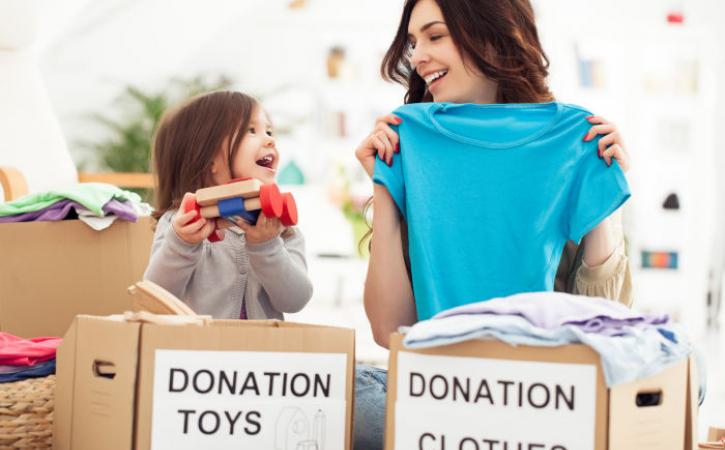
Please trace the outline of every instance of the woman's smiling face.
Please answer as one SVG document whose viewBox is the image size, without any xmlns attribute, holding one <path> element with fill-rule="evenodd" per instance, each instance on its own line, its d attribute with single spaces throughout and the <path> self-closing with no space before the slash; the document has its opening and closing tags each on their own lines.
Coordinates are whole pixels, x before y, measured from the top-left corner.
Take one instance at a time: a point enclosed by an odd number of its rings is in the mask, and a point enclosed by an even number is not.
<svg viewBox="0 0 725 450">
<path fill-rule="evenodd" d="M 471 64 L 467 66 L 462 55 L 454 43 L 439 7 L 435 0 L 419 0 L 413 9 L 408 26 L 408 39 L 410 47 L 410 64 L 424 80 L 435 102 L 469 103 L 494 103 L 496 96 L 496 83 L 486 78 Z"/>
</svg>

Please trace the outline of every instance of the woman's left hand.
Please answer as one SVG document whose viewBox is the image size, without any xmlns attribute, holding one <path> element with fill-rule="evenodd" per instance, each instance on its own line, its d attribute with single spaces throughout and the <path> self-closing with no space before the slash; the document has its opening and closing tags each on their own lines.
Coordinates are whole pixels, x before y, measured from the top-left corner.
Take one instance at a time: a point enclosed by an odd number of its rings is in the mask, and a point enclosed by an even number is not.
<svg viewBox="0 0 725 450">
<path fill-rule="evenodd" d="M 587 121 L 593 125 L 587 133 L 583 140 L 587 142 L 592 140 L 598 135 L 605 135 L 598 141 L 598 151 L 599 157 L 604 159 L 608 166 L 610 166 L 613 158 L 617 161 L 623 172 L 627 172 L 630 166 L 630 157 L 624 146 L 621 136 L 616 126 L 600 116 L 588 116 Z"/>
<path fill-rule="evenodd" d="M 259 244 L 270 240 L 280 235 L 285 228 L 277 218 L 268 218 L 263 214 L 260 213 L 256 225 L 252 225 L 242 220 L 237 221 L 237 224 L 245 233 L 246 242 L 252 244 Z"/>
</svg>

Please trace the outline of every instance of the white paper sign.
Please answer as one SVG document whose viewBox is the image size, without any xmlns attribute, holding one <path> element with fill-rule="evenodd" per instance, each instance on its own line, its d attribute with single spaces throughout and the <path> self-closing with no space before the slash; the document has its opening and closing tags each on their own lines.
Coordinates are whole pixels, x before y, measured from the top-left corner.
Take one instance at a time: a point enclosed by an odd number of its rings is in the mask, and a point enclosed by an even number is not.
<svg viewBox="0 0 725 450">
<path fill-rule="evenodd" d="M 347 354 L 225 351 L 156 350 L 152 415 L 152 450 L 215 450 L 220 449 L 321 450 L 343 450 L 345 445 Z"/>
<path fill-rule="evenodd" d="M 461 357 L 424 355 L 408 352 L 399 352 L 398 359 L 397 397 L 395 408 L 395 450 L 594 450 L 596 383 L 596 366 L 588 364 L 549 363 Z"/>
</svg>

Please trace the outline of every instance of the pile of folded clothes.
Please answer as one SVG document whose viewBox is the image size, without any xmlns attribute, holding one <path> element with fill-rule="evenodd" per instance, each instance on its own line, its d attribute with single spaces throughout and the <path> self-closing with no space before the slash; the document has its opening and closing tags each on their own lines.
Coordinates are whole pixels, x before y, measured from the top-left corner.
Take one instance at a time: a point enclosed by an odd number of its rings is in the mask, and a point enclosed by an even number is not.
<svg viewBox="0 0 725 450">
<path fill-rule="evenodd" d="M 405 334 L 403 344 L 409 348 L 427 348 L 457 343 L 474 339 L 495 339 L 514 345 L 551 346 L 579 343 L 587 345 L 599 353 L 606 383 L 609 387 L 650 376 L 692 354 L 694 350 L 686 336 L 677 324 L 672 323 L 667 315 L 653 315 L 641 314 L 611 300 L 551 292 L 537 292 L 520 294 L 470 304 L 444 311 L 429 319 L 402 330 Z M 703 360 L 696 354 L 701 379 L 700 404 L 704 397 L 704 375 Z"/>
<path fill-rule="evenodd" d="M 55 387 L 56 351 L 61 341 L 58 337 L 41 337 L 25 339 L 0 331 L 0 449 L 52 449 L 52 443 L 55 408 Z"/>
<path fill-rule="evenodd" d="M 139 217 L 150 215 L 152 208 L 146 203 L 142 202 L 140 196 L 134 192 L 123 190 L 113 185 L 102 183 L 82 183 L 45 192 L 31 194 L 11 202 L 0 203 L 0 223 L 36 221 L 56 221 L 70 219 L 78 219 L 84 222 L 96 230 L 101 230 L 107 228 L 117 219 L 135 222 Z"/>
<path fill-rule="evenodd" d="M 20 381 L 30 378 L 44 377 L 55 373 L 55 365 L 56 350 L 63 339 L 56 337 L 40 337 L 29 339 L 25 339 L 0 331 L 0 383 Z"/>
</svg>

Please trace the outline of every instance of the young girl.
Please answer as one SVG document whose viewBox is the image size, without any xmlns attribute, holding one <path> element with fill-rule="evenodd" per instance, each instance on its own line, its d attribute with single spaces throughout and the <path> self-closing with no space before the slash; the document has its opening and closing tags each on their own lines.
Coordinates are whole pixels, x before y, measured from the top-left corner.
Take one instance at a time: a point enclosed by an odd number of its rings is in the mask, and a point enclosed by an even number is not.
<svg viewBox="0 0 725 450">
<path fill-rule="evenodd" d="M 157 222 L 151 256 L 144 278 L 155 282 L 185 302 L 197 313 L 225 319 L 283 319 L 283 314 L 300 311 L 312 296 L 312 285 L 307 275 L 303 236 L 297 228 L 284 228 L 277 218 L 268 219 L 261 213 L 255 226 L 239 221 L 243 233 L 215 231 L 215 221 L 198 217 L 195 211 L 184 212 L 182 205 L 197 189 L 223 184 L 235 178 L 256 178 L 265 184 L 274 183 L 279 160 L 272 125 L 264 109 L 252 98 L 239 92 L 219 91 L 196 97 L 180 107 L 165 114 L 156 133 L 153 148 L 154 168 L 158 178 L 156 213 Z M 207 239 L 215 232 L 220 241 L 212 243 Z"/>
<path fill-rule="evenodd" d="M 381 70 L 386 79 L 398 82 L 406 88 L 405 103 L 444 102 L 415 109 L 415 105 L 406 105 L 405 111 L 441 111 L 457 112 L 478 110 L 503 111 L 521 109 L 535 110 L 539 107 L 505 105 L 499 108 L 495 104 L 541 104 L 542 114 L 557 105 L 547 85 L 548 61 L 540 43 L 530 0 L 406 0 L 398 30 L 384 58 Z M 368 174 L 375 179 L 373 202 L 374 210 L 371 252 L 364 294 L 365 307 L 375 339 L 381 346 L 387 346 L 391 332 L 441 311 L 448 298 L 444 295 L 427 302 L 424 290 L 448 286 L 448 278 L 423 278 L 423 292 L 412 292 L 409 231 L 401 210 L 400 189 L 396 189 L 395 200 L 389 189 L 393 174 L 400 174 L 401 155 L 421 154 L 427 142 L 421 143 L 421 148 L 401 148 L 395 126 L 403 127 L 401 118 L 391 114 L 378 119 L 373 132 L 356 148 L 356 156 Z M 586 295 L 603 296 L 631 304 L 628 261 L 625 255 L 619 216 L 615 213 L 586 231 L 581 249 L 571 258 L 565 253 L 559 271 L 569 280 L 556 288 Z M 382 449 L 386 373 L 379 369 L 360 366 L 356 376 L 355 448 Z M 601 165 L 612 165 L 614 159 L 625 172 L 629 159 L 616 128 L 601 117 L 582 115 L 579 123 L 590 124 L 578 139 L 588 142 L 601 135 L 597 145 L 591 144 L 602 159 Z M 476 225 L 456 223 L 463 241 L 476 234 L 497 236 L 512 250 L 498 261 L 524 271 L 521 259 L 531 256 L 517 250 L 518 241 L 505 241 L 512 214 L 498 216 L 501 233 L 488 229 L 471 230 Z M 471 121 L 470 135 L 455 134 L 431 113 L 428 122 L 415 115 L 417 130 L 424 126 L 468 145 L 479 130 L 479 122 Z M 527 123 L 515 121 L 509 113 L 499 113 L 493 123 L 502 140 L 512 140 L 526 132 Z M 514 167 L 502 167 L 498 173 L 513 173 L 520 184 L 526 184 L 530 168 L 532 177 L 540 175 L 541 161 L 552 161 L 533 156 Z M 441 152 L 450 154 L 449 160 L 435 160 L 438 165 L 465 165 L 466 158 L 448 145 L 448 140 L 436 140 Z M 504 146 L 496 142 L 487 147 L 479 140 L 477 158 L 482 151 L 503 164 Z M 451 287 L 448 297 L 461 284 L 481 285 L 482 281 L 444 267 L 438 271 L 463 280 Z M 422 170 L 406 172 L 430 180 L 432 170 L 418 166 Z M 456 176 L 470 176 L 471 169 L 461 167 Z M 557 166 L 551 165 L 552 180 L 556 180 Z M 526 247 L 529 253 L 542 252 L 540 248 Z M 510 204 L 508 212 L 520 208 L 521 204 Z M 488 180 L 481 175 L 471 186 Z M 495 175 L 497 165 L 484 167 Z M 461 259 L 471 256 L 461 249 Z M 555 147 L 543 151 L 561 150 Z"/>
</svg>

